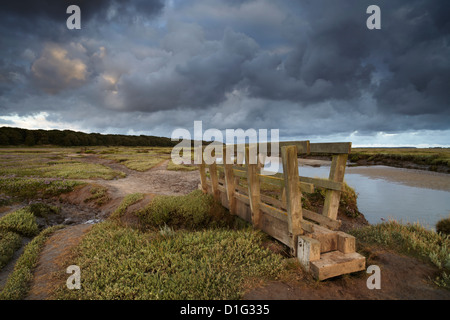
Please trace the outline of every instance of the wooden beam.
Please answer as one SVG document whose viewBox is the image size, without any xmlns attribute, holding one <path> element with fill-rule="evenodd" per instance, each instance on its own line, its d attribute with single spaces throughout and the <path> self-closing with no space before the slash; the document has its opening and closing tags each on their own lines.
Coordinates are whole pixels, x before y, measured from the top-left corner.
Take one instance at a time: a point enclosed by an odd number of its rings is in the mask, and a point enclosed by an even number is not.
<svg viewBox="0 0 450 320">
<path fill-rule="evenodd" d="M 349 154 L 351 150 L 351 142 L 344 142 L 340 143 L 311 143 L 310 146 L 310 153 L 313 154 L 321 153 L 336 154 Z"/>
<path fill-rule="evenodd" d="M 277 186 L 282 187 L 284 187 L 285 183 L 284 184 L 284 179 L 278 177 L 266 175 L 263 175 L 259 174 L 258 176 L 261 181 L 261 182 Z"/>
<path fill-rule="evenodd" d="M 280 220 L 284 221 L 287 223 L 288 218 L 287 217 L 287 212 L 268 205 L 262 202 L 260 204 L 260 209 L 265 213 Z"/>
<path fill-rule="evenodd" d="M 320 225 L 325 226 L 331 229 L 332 230 L 338 230 L 341 225 L 341 221 L 339 220 L 333 220 L 325 216 L 309 210 L 303 209 L 302 213 L 304 218 L 307 219 L 311 220 L 319 224 Z"/>
<path fill-rule="evenodd" d="M 283 202 L 275 198 L 262 194 L 260 196 L 261 201 L 265 202 L 278 209 L 284 209 L 285 211 L 286 207 L 285 204 L 281 203 Z"/>
<path fill-rule="evenodd" d="M 217 201 L 220 201 L 220 194 L 218 188 L 218 179 L 216 163 L 214 161 L 209 167 L 209 171 L 211 180 L 211 184 L 213 196 Z"/>
<path fill-rule="evenodd" d="M 337 219 L 338 210 L 341 193 L 341 191 L 333 190 L 327 190 L 323 209 L 322 214 L 327 217 L 333 220 Z M 333 155 L 332 162 L 330 171 L 329 180 L 342 184 L 344 179 L 346 164 L 348 156 L 347 154 L 343 154 L 339 155 Z"/>
<path fill-rule="evenodd" d="M 291 237 L 292 241 L 290 246 L 293 251 L 294 256 L 296 256 L 297 244 L 297 237 L 303 233 L 301 223 L 302 219 L 301 194 L 299 186 L 299 179 L 297 155 L 297 146 L 285 146 L 281 148 L 282 160 L 286 194 L 286 205 L 288 217 L 288 231 Z"/>
<path fill-rule="evenodd" d="M 259 176 L 260 169 L 257 162 L 253 164 L 250 157 L 255 150 L 256 146 L 251 146 L 246 148 L 247 177 L 248 187 L 248 191 L 250 202 L 250 207 L 252 214 L 252 221 L 254 226 L 259 229 L 261 228 L 261 218 L 259 206 L 260 200 L 260 183 Z"/>
<path fill-rule="evenodd" d="M 283 188 L 285 184 L 284 179 L 276 176 L 270 175 L 261 175 L 260 173 L 259 177 L 261 182 L 277 186 L 281 188 Z M 312 183 L 300 182 L 299 185 L 301 192 L 309 193 L 313 193 L 314 191 L 314 186 Z"/>
<path fill-rule="evenodd" d="M 236 199 L 244 203 L 249 205 L 250 203 L 250 201 L 248 196 L 240 193 L 239 192 L 235 192 L 235 194 L 234 194 Z"/>
<path fill-rule="evenodd" d="M 234 175 L 238 177 L 247 178 L 247 172 L 245 171 L 237 170 L 233 169 Z"/>
<path fill-rule="evenodd" d="M 285 146 L 296 146 L 297 148 L 298 154 L 309 154 L 310 152 L 310 141 L 282 141 L 278 143 L 278 153 L 280 156 L 281 152 L 281 148 Z M 239 155 L 240 154 L 236 151 L 243 147 L 245 148 L 249 147 L 249 144 L 236 144 L 234 147 L 235 152 L 234 153 Z M 271 155 L 272 157 L 271 143 L 267 143 L 267 153 Z M 256 144 L 251 146 L 256 146 L 258 154 L 259 154 L 260 150 L 260 144 Z M 237 163 L 241 163 L 243 162 L 239 162 Z"/>
<path fill-rule="evenodd" d="M 289 146 L 296 146 L 297 148 L 297 154 L 309 154 L 310 152 L 310 141 L 281 141 L 283 142 L 279 142 L 280 154 L 281 152 L 282 147 Z"/>
<path fill-rule="evenodd" d="M 206 166 L 204 161 L 202 158 L 202 162 L 199 166 L 199 170 L 201 183 L 202 192 L 204 193 L 207 193 L 207 185 L 206 170 Z"/>
<path fill-rule="evenodd" d="M 338 182 L 326 179 L 314 178 L 300 176 L 299 179 L 301 183 L 306 183 L 313 184 L 315 188 L 316 187 L 319 187 L 327 189 L 341 191 L 342 189 L 342 182 Z"/>
<path fill-rule="evenodd" d="M 228 161 L 224 161 L 225 181 L 227 198 L 229 207 L 229 210 L 232 215 L 236 215 L 236 200 L 234 196 L 235 190 L 235 179 L 232 167 L 234 166 Z M 225 150 L 223 152 L 225 155 Z"/>
<path fill-rule="evenodd" d="M 245 188 L 239 185 L 236 185 L 235 183 L 235 190 L 236 190 L 242 194 L 243 194 L 248 196 L 248 188 Z"/>
<path fill-rule="evenodd" d="M 333 181 L 326 179 L 315 178 L 299 176 L 299 180 L 301 184 L 302 192 L 308 192 L 308 190 L 311 190 L 311 184 L 314 187 L 319 187 L 328 189 L 341 191 L 342 187 L 342 183 Z M 265 182 L 269 183 L 274 182 L 272 184 L 282 185 L 284 183 L 279 181 L 279 180 L 284 181 L 284 177 L 283 173 L 276 173 L 272 175 L 261 175 L 268 178 Z M 268 180 L 272 178 L 273 180 Z M 314 192 L 314 190 L 311 191 Z M 276 180 L 275 179 L 280 179 Z"/>
</svg>

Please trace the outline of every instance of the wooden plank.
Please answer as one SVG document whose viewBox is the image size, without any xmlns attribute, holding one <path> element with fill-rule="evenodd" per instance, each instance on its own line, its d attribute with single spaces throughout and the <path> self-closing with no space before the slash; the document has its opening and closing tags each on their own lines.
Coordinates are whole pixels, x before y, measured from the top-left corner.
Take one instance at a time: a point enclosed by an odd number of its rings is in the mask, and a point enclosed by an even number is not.
<svg viewBox="0 0 450 320">
<path fill-rule="evenodd" d="M 260 209 L 262 213 L 261 218 L 261 230 L 265 232 L 285 245 L 290 246 L 293 238 L 288 235 L 287 212 L 274 208 L 263 203 L 260 203 Z M 250 201 L 248 197 L 238 192 L 235 192 L 237 212 L 238 216 L 248 222 L 251 222 L 251 211 L 249 205 Z M 302 222 L 302 228 L 309 233 L 314 233 L 316 225 L 304 220 Z"/>
<path fill-rule="evenodd" d="M 234 194 L 236 199 L 244 203 L 249 205 L 250 203 L 250 201 L 248 196 L 240 193 L 239 192 L 235 192 L 235 194 Z"/>
<path fill-rule="evenodd" d="M 329 190 L 326 192 L 325 199 L 322 214 L 326 216 L 331 219 L 336 220 L 337 218 L 340 197 L 341 195 L 341 191 L 333 190 Z M 342 183 L 344 179 L 346 164 L 348 156 L 347 154 L 343 154 L 339 155 L 333 155 L 332 162 L 330 171 L 329 180 L 340 183 Z"/>
<path fill-rule="evenodd" d="M 355 252 L 353 253 L 344 254 L 338 251 L 328 252 L 330 253 L 321 254 L 321 259 L 319 260 L 310 262 L 311 271 L 316 279 L 322 280 L 341 275 L 364 270 L 365 268 L 365 257 Z"/>
<path fill-rule="evenodd" d="M 292 241 L 290 246 L 295 256 L 296 256 L 297 244 L 297 237 L 303 233 L 301 225 L 302 217 L 301 197 L 302 197 L 299 186 L 299 180 L 297 156 L 297 146 L 283 146 L 281 150 L 284 177 L 286 194 L 286 206 L 288 217 L 288 231 L 292 238 Z"/>
<path fill-rule="evenodd" d="M 246 171 L 242 171 L 233 169 L 234 175 L 238 177 L 247 178 L 247 173 Z"/>
<path fill-rule="evenodd" d="M 303 209 L 302 213 L 304 218 L 311 220 L 319 224 L 320 225 L 330 228 L 332 230 L 338 230 L 341 225 L 341 221 L 339 220 L 333 220 L 323 215 L 314 212 L 309 210 Z"/>
<path fill-rule="evenodd" d="M 276 208 L 280 209 L 284 209 L 285 211 L 286 207 L 285 204 L 281 203 L 283 202 L 279 200 L 269 196 L 261 194 L 260 197 L 261 201 L 265 202 L 271 205 Z"/>
<path fill-rule="evenodd" d="M 280 149 L 279 154 L 281 154 L 281 151 L 282 147 L 289 146 L 293 146 L 297 147 L 297 154 L 309 154 L 310 152 L 310 141 L 282 141 L 284 142 L 279 142 L 279 147 Z"/>
<path fill-rule="evenodd" d="M 209 166 L 209 170 L 211 181 L 212 192 L 214 199 L 216 199 L 218 202 L 220 199 L 220 194 L 218 188 L 218 179 L 216 163 L 214 162 Z"/>
<path fill-rule="evenodd" d="M 259 174 L 258 176 L 261 182 L 281 187 L 284 187 L 285 183 L 284 184 L 284 179 L 277 177 L 272 176 L 264 175 Z"/>
<path fill-rule="evenodd" d="M 338 237 L 337 233 L 338 232 L 332 231 L 324 227 L 318 225 L 314 225 L 314 231 L 310 234 L 307 235 L 321 242 L 321 252 L 323 253 L 337 250 L 338 246 Z"/>
<path fill-rule="evenodd" d="M 206 173 L 206 166 L 203 160 L 202 162 L 199 166 L 200 177 L 201 183 L 202 192 L 205 193 L 207 193 L 207 185 L 206 180 L 207 182 Z"/>
<path fill-rule="evenodd" d="M 226 193 L 226 189 L 224 185 L 220 185 L 219 183 L 218 187 L 218 191 L 221 193 L 227 194 Z M 219 195 L 220 197 L 220 194 Z"/>
<path fill-rule="evenodd" d="M 299 182 L 300 191 L 303 193 L 313 193 L 315 189 L 313 184 L 311 183 Z"/>
<path fill-rule="evenodd" d="M 236 214 L 236 201 L 234 196 L 235 190 L 235 178 L 233 172 L 232 165 L 230 164 L 225 164 L 224 168 L 225 170 L 225 181 L 227 198 L 229 205 L 229 209 L 231 214 L 234 215 Z"/>
<path fill-rule="evenodd" d="M 251 146 L 246 149 L 246 163 L 248 163 L 247 168 L 247 173 L 248 191 L 250 202 L 250 207 L 252 214 L 252 220 L 253 224 L 256 228 L 260 229 L 261 225 L 261 218 L 259 206 L 260 200 L 260 181 L 258 176 L 260 171 L 257 162 L 254 164 L 251 163 L 250 158 L 252 152 L 255 152 L 255 146 Z"/>
<path fill-rule="evenodd" d="M 261 182 L 272 185 L 277 186 L 281 188 L 283 188 L 285 184 L 284 179 L 277 177 L 265 175 L 260 174 L 259 177 Z M 313 193 L 314 191 L 314 185 L 311 183 L 301 182 L 299 183 L 300 191 L 302 192 L 309 193 Z"/>
<path fill-rule="evenodd" d="M 232 165 L 232 169 L 234 170 L 243 171 L 247 171 L 247 166 L 245 165 L 240 166 L 238 165 Z"/>
<path fill-rule="evenodd" d="M 281 152 L 281 148 L 285 146 L 296 146 L 299 154 L 316 154 L 320 153 L 335 154 L 349 154 L 351 150 L 351 142 L 324 143 L 310 143 L 310 141 L 282 141 L 278 143 L 279 147 L 279 155 Z M 233 154 L 238 156 L 238 163 L 243 163 L 242 161 L 244 157 L 244 153 L 239 153 L 236 151 L 243 147 L 246 148 L 250 145 L 248 144 L 243 145 L 241 144 L 236 144 L 233 148 L 234 151 Z M 271 144 L 267 142 L 267 153 L 271 155 Z M 260 148 L 258 143 L 258 153 L 260 152 Z"/>
<path fill-rule="evenodd" d="M 261 218 L 261 230 L 268 234 L 282 243 L 288 246 L 291 241 L 287 231 L 287 216 L 283 214 L 279 214 L 276 216 L 262 213 Z M 246 196 L 239 193 L 235 193 L 237 201 L 236 205 L 237 207 L 237 215 L 246 221 L 251 223 L 251 211 L 249 205 L 249 198 Z"/>
<path fill-rule="evenodd" d="M 239 185 L 235 185 L 235 190 L 236 190 L 242 194 L 244 194 L 244 195 L 248 196 L 248 188 L 245 188 Z"/>
<path fill-rule="evenodd" d="M 334 190 L 336 190 L 340 191 L 342 188 L 342 184 L 341 182 L 337 182 L 326 179 L 315 178 L 299 176 L 299 179 L 301 183 L 301 188 L 302 192 L 305 192 L 310 193 L 312 192 L 307 192 L 312 189 L 310 188 L 319 187 Z M 270 175 L 263 175 L 261 176 L 268 177 L 269 177 L 273 179 L 280 179 L 284 181 L 284 177 L 283 173 L 275 173 L 275 174 L 268 176 Z M 267 183 L 271 183 L 269 181 L 267 178 Z M 275 182 L 273 183 L 277 183 L 279 182 Z"/>
<path fill-rule="evenodd" d="M 280 141 L 278 144 L 278 153 L 280 156 L 281 152 L 281 148 L 285 146 L 296 146 L 297 148 L 298 154 L 309 154 L 310 152 L 310 141 L 306 140 L 308 141 Z M 234 154 L 238 154 L 237 151 L 249 147 L 249 144 L 237 144 L 235 145 L 234 146 Z M 271 147 L 272 147 L 271 143 L 267 143 L 267 153 L 271 155 Z M 260 152 L 260 144 L 256 144 L 258 155 Z M 243 162 L 239 162 L 237 163 L 241 163 Z"/>
<path fill-rule="evenodd" d="M 273 217 L 281 220 L 287 222 L 287 212 L 268 205 L 262 202 L 260 204 L 260 209 L 265 213 L 272 216 Z"/>
<path fill-rule="evenodd" d="M 339 143 L 311 143 L 310 146 L 310 153 L 313 154 L 317 153 L 338 154 L 349 154 L 351 151 L 351 147 L 352 143 L 350 142 L 343 142 Z"/>
<path fill-rule="evenodd" d="M 355 237 L 343 232 L 338 231 L 340 232 L 337 232 L 338 240 L 338 251 L 339 251 L 346 254 L 347 253 L 351 253 L 355 252 L 356 248 L 356 241 Z"/>
<path fill-rule="evenodd" d="M 299 178 L 300 182 L 312 184 L 315 186 L 313 187 L 319 187 L 327 189 L 341 191 L 342 189 L 342 182 L 338 182 L 326 179 L 313 178 L 300 176 Z"/>
<path fill-rule="evenodd" d="M 310 262 L 320 260 L 320 242 L 312 238 L 304 236 L 298 236 L 298 245 L 297 256 L 300 263 L 308 272 L 310 267 Z"/>
</svg>

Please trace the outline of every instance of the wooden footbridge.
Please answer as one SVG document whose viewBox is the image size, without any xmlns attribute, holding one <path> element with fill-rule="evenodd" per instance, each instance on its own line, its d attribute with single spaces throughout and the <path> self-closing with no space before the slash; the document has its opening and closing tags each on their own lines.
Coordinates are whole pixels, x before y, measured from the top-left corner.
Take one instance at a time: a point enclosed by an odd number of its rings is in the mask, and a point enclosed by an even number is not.
<svg viewBox="0 0 450 320">
<path fill-rule="evenodd" d="M 257 156 L 258 161 L 249 161 L 250 157 L 259 151 L 259 145 L 246 145 L 243 152 L 235 152 L 231 154 L 225 153 L 226 147 L 222 146 L 222 155 L 217 154 L 217 158 L 226 156 L 228 161 L 214 161 L 208 166 L 203 159 L 200 166 L 201 187 L 204 193 L 209 193 L 233 214 L 240 217 L 289 247 L 293 256 L 297 257 L 305 269 L 310 271 L 317 279 L 321 280 L 365 269 L 365 257 L 355 252 L 355 237 L 338 230 L 341 224 L 337 217 L 339 202 L 343 186 L 346 162 L 351 148 L 351 143 L 311 143 L 307 141 L 295 141 L 291 142 L 279 142 L 283 172 L 265 176 L 262 171 L 264 160 Z M 313 155 L 315 154 L 332 154 L 332 161 L 328 180 L 299 176 L 298 155 Z M 326 194 L 322 212 L 318 213 L 302 208 L 302 193 L 312 193 L 316 188 L 325 188 Z M 273 192 L 264 192 L 267 188 Z"/>
</svg>

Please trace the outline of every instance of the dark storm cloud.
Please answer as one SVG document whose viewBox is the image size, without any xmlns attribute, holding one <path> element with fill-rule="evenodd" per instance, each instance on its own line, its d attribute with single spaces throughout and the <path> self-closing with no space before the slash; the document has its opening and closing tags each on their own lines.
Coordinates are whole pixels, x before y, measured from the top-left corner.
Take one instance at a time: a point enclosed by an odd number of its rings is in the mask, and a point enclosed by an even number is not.
<svg viewBox="0 0 450 320">
<path fill-rule="evenodd" d="M 78 121 L 88 128 L 145 128 L 166 122 L 166 128 L 199 119 L 219 128 L 234 127 L 283 127 L 289 135 L 328 134 L 359 131 L 365 133 L 433 129 L 449 129 L 450 121 L 450 26 L 447 1 L 361 0 L 326 0 L 304 1 L 235 0 L 149 1 L 125 1 L 109 0 L 87 1 L 9 1 L 0 11 L 0 72 L 0 111 L 4 114 L 12 113 L 25 114 L 46 110 L 62 121 Z M 69 4 L 79 4 L 82 12 L 82 30 L 73 33 L 65 29 L 66 9 Z M 381 7 L 382 30 L 366 29 L 366 8 L 374 3 Z"/>
<path fill-rule="evenodd" d="M 83 20 L 88 21 L 94 17 L 104 19 L 107 17 L 109 9 L 114 9 L 119 11 L 123 14 L 136 13 L 151 15 L 158 13 L 163 8 L 163 3 L 158 0 L 77 0 L 23 0 L 19 1 L 8 1 L 2 4 L 2 16 L 7 16 L 18 20 L 22 23 L 26 20 L 31 23 L 43 19 L 59 22 L 65 22 L 67 18 L 66 9 L 71 5 L 77 5 L 81 8 L 83 16 Z"/>
</svg>

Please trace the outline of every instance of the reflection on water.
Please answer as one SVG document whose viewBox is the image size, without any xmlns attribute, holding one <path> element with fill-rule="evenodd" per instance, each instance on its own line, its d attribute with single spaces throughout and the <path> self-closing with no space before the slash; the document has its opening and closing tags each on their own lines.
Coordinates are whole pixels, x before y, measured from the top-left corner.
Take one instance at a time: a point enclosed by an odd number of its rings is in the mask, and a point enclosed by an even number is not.
<svg viewBox="0 0 450 320">
<path fill-rule="evenodd" d="M 345 180 L 358 194 L 358 206 L 360 210 L 371 224 L 378 223 L 385 219 L 391 218 L 403 222 L 418 222 L 429 229 L 434 229 L 436 222 L 449 216 L 450 212 L 450 175 L 438 174 L 431 172 L 396 168 L 380 166 L 350 167 L 346 168 Z M 300 176 L 328 178 L 330 167 L 326 166 L 317 167 L 305 166 L 299 166 Z"/>
</svg>

